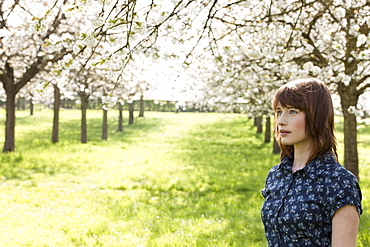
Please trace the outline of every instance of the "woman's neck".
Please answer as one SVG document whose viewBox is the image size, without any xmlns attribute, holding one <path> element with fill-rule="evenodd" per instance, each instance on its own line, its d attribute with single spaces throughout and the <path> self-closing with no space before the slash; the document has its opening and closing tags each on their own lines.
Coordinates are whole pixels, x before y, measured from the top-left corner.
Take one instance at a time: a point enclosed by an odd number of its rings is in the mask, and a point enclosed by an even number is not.
<svg viewBox="0 0 370 247">
<path fill-rule="evenodd" d="M 308 160 L 311 153 L 311 148 L 308 146 L 295 146 L 294 151 L 294 159 L 292 167 L 293 172 L 294 171 L 304 168 L 306 165 Z"/>
</svg>

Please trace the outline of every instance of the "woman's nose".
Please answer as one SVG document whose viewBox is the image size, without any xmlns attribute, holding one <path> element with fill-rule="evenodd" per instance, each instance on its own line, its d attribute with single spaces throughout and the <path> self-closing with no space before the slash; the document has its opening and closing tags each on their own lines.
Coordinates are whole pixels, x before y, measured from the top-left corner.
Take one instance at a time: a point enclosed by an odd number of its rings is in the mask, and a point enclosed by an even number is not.
<svg viewBox="0 0 370 247">
<path fill-rule="evenodd" d="M 287 125 L 286 124 L 286 120 L 285 122 L 284 114 L 282 114 L 278 117 L 277 122 L 279 126 Z"/>
</svg>

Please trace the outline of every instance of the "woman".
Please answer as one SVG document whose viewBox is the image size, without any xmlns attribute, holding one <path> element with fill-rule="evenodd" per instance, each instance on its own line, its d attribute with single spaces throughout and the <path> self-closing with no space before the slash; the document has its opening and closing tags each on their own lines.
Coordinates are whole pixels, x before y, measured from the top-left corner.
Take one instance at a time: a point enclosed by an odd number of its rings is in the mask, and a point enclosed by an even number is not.
<svg viewBox="0 0 370 247">
<path fill-rule="evenodd" d="M 281 148 L 281 163 L 271 169 L 266 179 L 265 188 L 261 191 L 265 199 L 262 210 L 262 217 L 269 246 L 277 247 L 284 246 L 315 246 L 350 247 L 356 245 L 356 241 L 360 216 L 362 212 L 361 201 L 361 192 L 355 176 L 338 163 L 336 148 L 336 139 L 334 135 L 334 112 L 330 93 L 326 85 L 318 79 L 310 78 L 301 79 L 288 83 L 277 90 L 272 104 L 276 114 L 275 131 L 275 136 Z"/>
</svg>

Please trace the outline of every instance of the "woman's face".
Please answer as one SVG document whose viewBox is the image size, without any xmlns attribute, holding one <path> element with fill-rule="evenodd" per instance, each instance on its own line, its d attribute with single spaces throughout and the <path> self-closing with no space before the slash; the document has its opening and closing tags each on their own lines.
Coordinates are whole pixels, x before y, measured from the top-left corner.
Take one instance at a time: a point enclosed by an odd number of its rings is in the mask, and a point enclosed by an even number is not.
<svg viewBox="0 0 370 247">
<path fill-rule="evenodd" d="M 280 137 L 282 144 L 287 145 L 294 145 L 296 148 L 299 145 L 307 145 L 311 143 L 306 133 L 306 126 L 305 122 L 306 114 L 298 109 L 293 107 L 288 106 L 283 108 L 280 103 L 276 109 L 276 113 L 278 128 L 278 133 Z"/>
</svg>

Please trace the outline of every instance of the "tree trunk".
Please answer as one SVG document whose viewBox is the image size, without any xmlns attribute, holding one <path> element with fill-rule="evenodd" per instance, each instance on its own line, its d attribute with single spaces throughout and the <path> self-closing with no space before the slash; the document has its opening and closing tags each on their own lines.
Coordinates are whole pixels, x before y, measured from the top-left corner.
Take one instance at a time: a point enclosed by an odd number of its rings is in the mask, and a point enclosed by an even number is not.
<svg viewBox="0 0 370 247">
<path fill-rule="evenodd" d="M 343 132 L 344 136 L 344 166 L 350 171 L 359 179 L 358 158 L 357 135 L 357 123 L 356 116 L 348 112 L 349 107 L 357 105 L 359 95 L 357 90 L 355 82 L 351 82 L 347 87 L 342 84 L 338 84 L 338 92 L 340 96 L 341 103 L 344 120 Z"/>
<path fill-rule="evenodd" d="M 139 116 L 137 117 L 144 117 L 145 103 L 144 98 L 142 95 L 140 99 L 140 103 Z"/>
<path fill-rule="evenodd" d="M 264 142 L 266 143 L 270 143 L 271 141 L 271 118 L 270 116 L 266 116 L 265 131 L 265 140 Z"/>
<path fill-rule="evenodd" d="M 14 75 L 14 70 L 10 64 L 6 61 L 1 73 L 0 74 L 0 80 L 2 83 L 7 96 L 6 105 L 6 112 L 5 135 L 5 140 L 4 145 L 3 152 L 10 152 L 15 150 L 15 98 L 17 93 L 33 78 L 39 73 L 41 69 L 45 67 L 48 62 L 55 62 L 61 59 L 66 53 L 65 51 L 58 54 L 51 59 L 48 59 L 49 55 L 45 54 L 44 56 L 38 56 L 33 59 L 35 60 L 31 62 L 24 71 L 22 75 L 16 83 Z"/>
<path fill-rule="evenodd" d="M 275 137 L 272 139 L 274 140 L 273 145 L 273 153 L 275 154 L 279 154 L 281 150 L 280 151 L 280 147 Z"/>
<path fill-rule="evenodd" d="M 34 108 L 33 99 L 32 95 L 29 102 L 30 108 L 30 116 L 33 116 L 34 114 Z"/>
<path fill-rule="evenodd" d="M 7 99 L 6 100 L 6 113 L 5 134 L 5 140 L 4 145 L 3 152 L 11 152 L 15 151 L 15 126 L 16 118 L 15 113 L 16 107 L 15 103 L 16 93 L 14 92 L 6 92 Z"/>
<path fill-rule="evenodd" d="M 129 125 L 133 124 L 134 122 L 134 101 L 130 103 L 129 104 Z"/>
<path fill-rule="evenodd" d="M 257 133 L 259 134 L 263 132 L 262 120 L 262 116 L 258 116 L 256 117 L 255 118 L 255 125 L 257 128 Z"/>
<path fill-rule="evenodd" d="M 123 107 L 122 103 L 118 102 L 119 117 L 118 118 L 118 126 L 117 131 L 119 132 L 123 132 Z"/>
<path fill-rule="evenodd" d="M 18 97 L 16 100 L 16 109 L 19 110 L 24 110 L 26 109 L 25 98 L 26 97 Z"/>
<path fill-rule="evenodd" d="M 341 99 L 342 111 L 344 119 L 343 133 L 344 135 L 344 166 L 350 171 L 359 179 L 358 160 L 357 135 L 357 121 L 355 115 L 348 112 L 348 108 L 352 105 L 356 105 L 357 103 L 350 102 L 348 95 L 341 95 Z"/>
<path fill-rule="evenodd" d="M 22 110 L 26 110 L 27 106 L 26 108 L 26 102 L 27 102 L 25 97 L 22 97 L 22 101 L 20 102 L 22 102 L 21 107 Z"/>
<path fill-rule="evenodd" d="M 88 101 L 89 95 L 88 95 L 84 93 L 82 94 L 80 94 L 81 100 L 81 137 L 81 143 L 87 143 L 87 120 L 86 116 L 88 104 Z"/>
<path fill-rule="evenodd" d="M 108 138 L 108 112 L 107 110 L 103 110 L 103 115 L 102 132 L 102 140 L 107 140 Z"/>
<path fill-rule="evenodd" d="M 359 179 L 358 160 L 357 137 L 357 125 L 356 116 L 352 114 L 344 114 L 344 164 L 346 168 L 350 171 Z"/>
<path fill-rule="evenodd" d="M 52 137 L 52 141 L 53 143 L 57 143 L 59 140 L 59 113 L 61 101 L 60 96 L 60 90 L 57 85 L 53 84 L 54 91 L 54 95 L 53 114 L 53 118 Z"/>
</svg>

